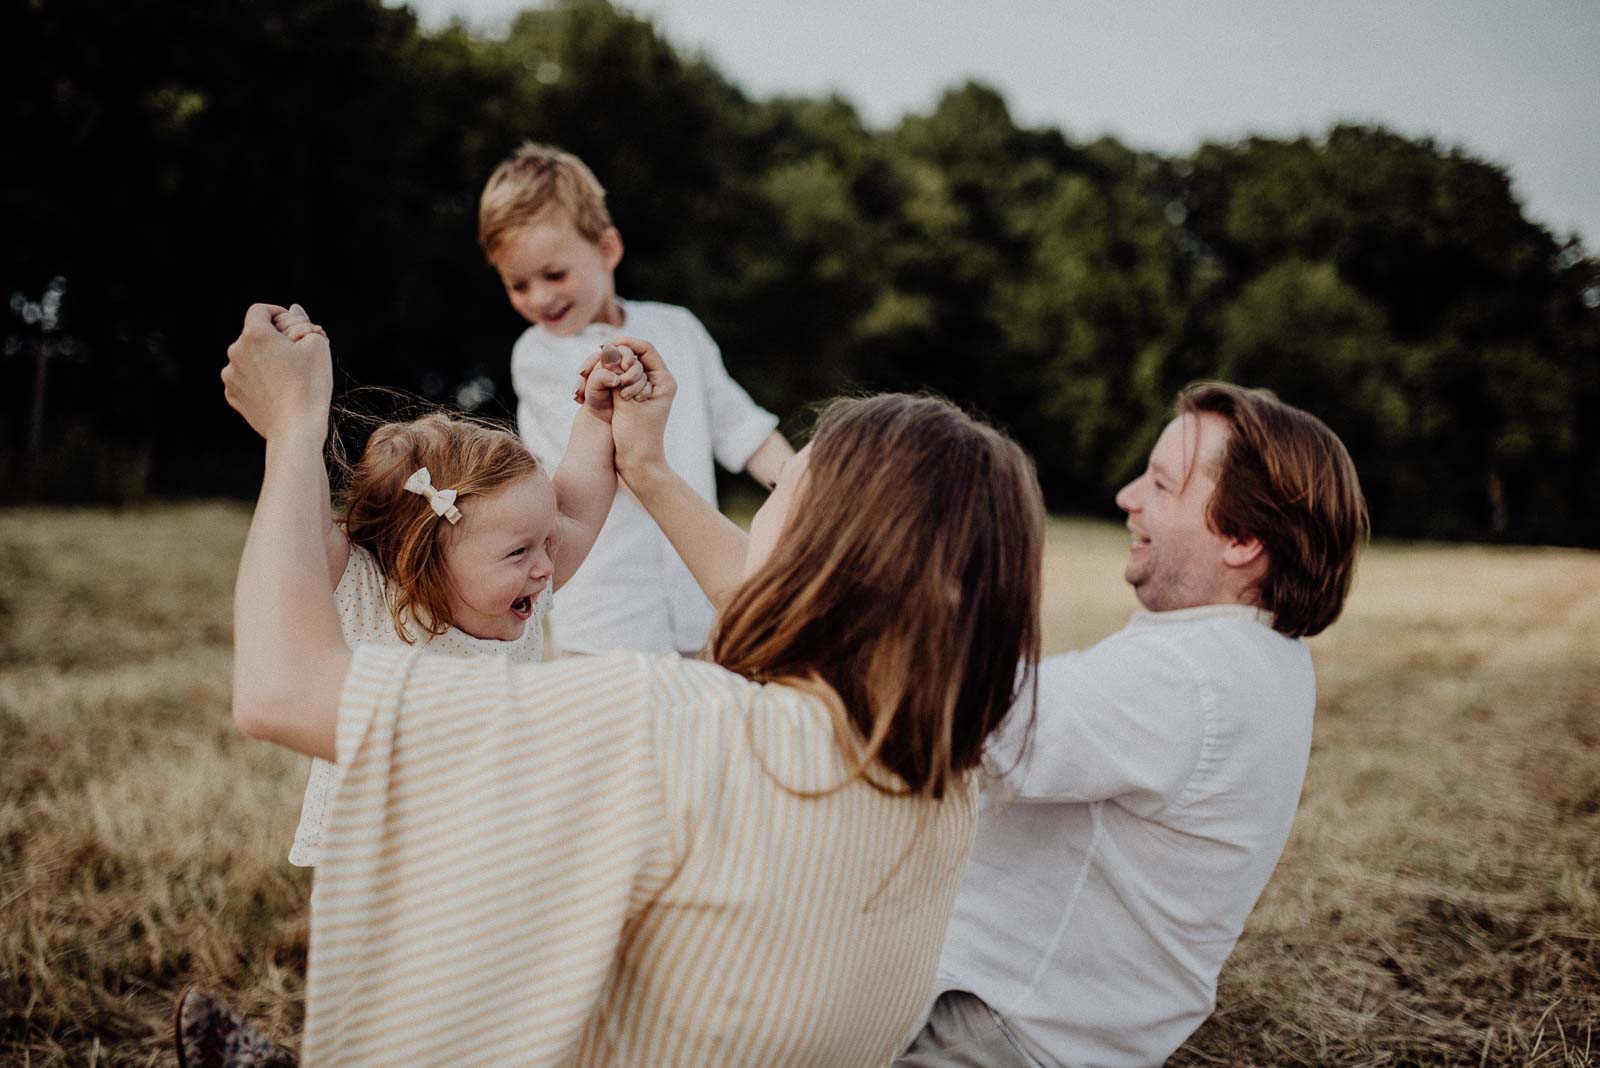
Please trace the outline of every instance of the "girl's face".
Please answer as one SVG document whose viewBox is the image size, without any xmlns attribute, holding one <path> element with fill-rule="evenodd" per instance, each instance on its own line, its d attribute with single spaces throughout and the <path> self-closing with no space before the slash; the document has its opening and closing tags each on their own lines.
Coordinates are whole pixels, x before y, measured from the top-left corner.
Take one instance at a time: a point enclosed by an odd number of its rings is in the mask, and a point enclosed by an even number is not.
<svg viewBox="0 0 1600 1068">
<path fill-rule="evenodd" d="M 751 525 L 743 577 L 748 578 L 769 558 L 804 490 L 811 447 L 810 443 L 785 462 L 768 497 L 754 516 Z"/>
<path fill-rule="evenodd" d="M 481 639 L 514 640 L 522 636 L 539 594 L 550 584 L 559 518 L 553 485 L 544 471 L 535 472 L 458 503 L 463 516 L 444 548 L 444 561 L 450 588 L 450 608 L 454 627 Z"/>
</svg>

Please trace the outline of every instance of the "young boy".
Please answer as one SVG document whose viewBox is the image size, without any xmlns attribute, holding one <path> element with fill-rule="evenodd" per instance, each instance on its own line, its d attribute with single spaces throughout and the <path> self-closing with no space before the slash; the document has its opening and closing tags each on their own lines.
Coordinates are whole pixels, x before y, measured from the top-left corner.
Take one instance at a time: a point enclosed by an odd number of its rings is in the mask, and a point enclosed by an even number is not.
<svg viewBox="0 0 1600 1068">
<path fill-rule="evenodd" d="M 713 459 L 768 486 L 793 450 L 777 430 L 777 418 L 759 407 L 727 373 L 716 345 L 694 314 L 676 305 L 621 300 L 616 294 L 613 273 L 623 254 L 623 242 L 607 211 L 602 185 L 577 157 L 552 147 L 526 143 L 492 173 L 480 200 L 479 241 L 490 264 L 497 270 L 512 306 L 531 324 L 512 348 L 512 368 L 520 431 L 531 452 L 553 471 L 577 411 L 571 394 L 584 358 L 622 333 L 650 339 L 670 360 L 678 388 L 666 436 L 667 462 L 711 503 L 716 503 Z M 551 618 L 553 643 L 563 653 L 599 653 L 621 649 L 692 654 L 705 645 L 715 613 L 666 538 L 632 498 L 620 490 L 587 563 L 555 597 Z"/>
</svg>

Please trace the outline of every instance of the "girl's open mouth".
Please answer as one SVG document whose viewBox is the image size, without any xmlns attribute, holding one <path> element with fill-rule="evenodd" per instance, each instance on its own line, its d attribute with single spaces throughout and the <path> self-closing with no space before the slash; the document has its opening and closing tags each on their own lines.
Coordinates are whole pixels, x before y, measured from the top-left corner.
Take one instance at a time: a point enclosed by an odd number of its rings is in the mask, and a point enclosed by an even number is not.
<svg viewBox="0 0 1600 1068">
<path fill-rule="evenodd" d="M 518 598 L 511 603 L 511 610 L 518 618 L 526 620 L 532 615 L 532 596 L 525 595 Z"/>
</svg>

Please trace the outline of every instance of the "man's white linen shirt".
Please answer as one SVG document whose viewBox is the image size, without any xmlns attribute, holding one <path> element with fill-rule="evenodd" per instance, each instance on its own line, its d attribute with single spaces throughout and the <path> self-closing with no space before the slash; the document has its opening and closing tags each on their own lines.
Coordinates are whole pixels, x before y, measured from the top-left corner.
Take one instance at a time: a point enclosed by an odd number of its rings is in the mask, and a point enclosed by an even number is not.
<svg viewBox="0 0 1600 1068">
<path fill-rule="evenodd" d="M 726 371 L 718 347 L 696 317 L 683 307 L 651 302 L 618 302 L 625 315 L 622 327 L 596 322 L 573 336 L 558 337 L 537 326 L 528 328 L 514 345 L 511 366 L 521 437 L 551 474 L 564 452 L 579 405 L 572 400 L 581 366 L 599 345 L 627 335 L 650 341 L 662 355 L 678 386 L 664 436 L 667 464 L 709 502 L 717 503 L 713 458 L 737 473 L 778 425 L 777 417 L 757 406 Z M 684 564 L 649 514 L 621 488 L 588 559 L 556 594 L 550 618 L 555 647 L 565 652 L 600 653 L 625 649 L 648 652 L 692 652 L 706 642 L 715 613 Z"/>
<path fill-rule="evenodd" d="M 970 990 L 990 1005 L 1038 1062 L 1084 1068 L 1161 1065 L 1214 1008 L 1216 979 L 1283 850 L 1298 803 L 1310 749 L 1315 691 L 1312 663 L 1305 644 L 1271 630 L 1270 618 L 1247 606 L 1220 605 L 1157 613 L 1138 612 L 1124 629 L 1088 650 L 1051 657 L 1041 665 L 1036 736 L 1018 760 L 1025 709 L 1019 705 L 989 759 L 1004 775 L 986 786 L 975 846 L 957 901 L 934 996 L 951 989 Z"/>
</svg>

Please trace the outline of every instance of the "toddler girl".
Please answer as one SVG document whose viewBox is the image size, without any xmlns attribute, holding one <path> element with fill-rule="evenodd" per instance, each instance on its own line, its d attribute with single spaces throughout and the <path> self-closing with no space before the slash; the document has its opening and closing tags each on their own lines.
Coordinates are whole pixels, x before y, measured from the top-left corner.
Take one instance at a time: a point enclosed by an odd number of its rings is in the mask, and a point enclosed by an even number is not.
<svg viewBox="0 0 1600 1068">
<path fill-rule="evenodd" d="M 627 349 L 605 351 L 601 364 L 581 385 L 583 410 L 574 421 L 568 447 L 552 478 L 513 432 L 443 413 L 381 426 L 371 436 L 361 458 L 348 472 L 343 524 L 335 523 L 330 505 L 325 524 L 326 558 L 346 641 L 395 645 L 426 644 L 430 650 L 465 656 L 507 656 L 517 663 L 538 662 L 543 652 L 541 620 L 553 590 L 568 580 L 588 553 L 616 495 L 610 422 L 612 397 L 641 400 L 650 390 L 642 368 Z M 336 779 L 334 764 L 314 760 L 289 861 L 313 867 L 321 858 L 326 810 Z M 278 329 L 296 342 L 309 333 L 326 334 L 296 305 L 273 319 Z"/>
</svg>

